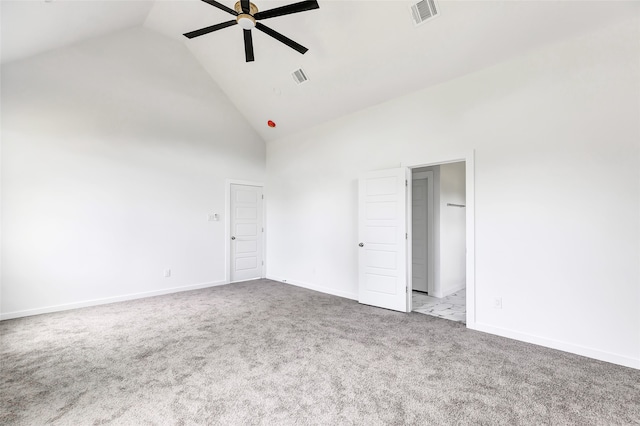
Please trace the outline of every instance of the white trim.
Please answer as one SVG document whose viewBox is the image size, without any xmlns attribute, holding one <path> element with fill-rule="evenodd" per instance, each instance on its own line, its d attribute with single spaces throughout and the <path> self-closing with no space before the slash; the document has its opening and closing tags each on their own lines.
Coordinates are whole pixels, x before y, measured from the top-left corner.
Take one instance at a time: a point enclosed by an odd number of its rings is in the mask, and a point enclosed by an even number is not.
<svg viewBox="0 0 640 426">
<path fill-rule="evenodd" d="M 38 308 L 0 314 L 0 320 L 5 320 L 36 315 L 56 312 L 101 305 L 150 297 L 187 291 L 212 287 L 229 284 L 227 281 L 211 282 L 151 291 L 135 293 L 119 296 L 88 300 L 84 301 Z"/>
<path fill-rule="evenodd" d="M 620 365 L 631 368 L 640 369 L 640 358 L 627 357 L 612 353 L 566 342 L 555 340 L 503 328 L 488 325 L 480 323 L 476 323 L 472 326 L 468 325 L 468 328 L 478 331 L 513 339 L 579 355 L 598 360 Z"/>
<path fill-rule="evenodd" d="M 234 281 L 230 281 L 229 284 L 240 283 L 244 282 L 255 281 L 261 279 L 265 279 L 265 277 L 260 277 L 262 278 L 252 278 L 240 280 Z"/>
<path fill-rule="evenodd" d="M 465 187 L 466 219 L 466 248 L 467 252 L 466 267 L 466 306 L 467 310 L 466 319 L 468 328 L 474 326 L 476 321 L 476 303 L 475 270 L 475 172 L 475 154 L 473 150 L 465 157 L 465 175 L 466 183 Z"/>
<path fill-rule="evenodd" d="M 230 179 L 225 179 L 225 183 L 229 186 L 232 184 L 236 184 L 240 185 L 251 186 L 264 187 L 264 183 L 263 182 L 251 181 L 244 180 Z"/>
<path fill-rule="evenodd" d="M 412 205 L 413 195 L 413 179 L 411 169 L 404 167 L 406 183 L 405 194 L 405 220 L 406 234 L 405 238 L 406 274 L 406 279 L 405 312 L 411 312 L 413 308 L 412 303 L 413 268 L 412 239 L 407 238 L 413 233 Z M 410 181 L 412 185 L 408 185 Z"/>
<path fill-rule="evenodd" d="M 442 297 L 446 297 L 450 295 L 460 291 L 466 288 L 466 284 L 463 283 L 463 284 L 457 287 L 453 290 L 448 292 L 448 293 L 443 295 Z"/>
<path fill-rule="evenodd" d="M 433 166 L 464 161 L 465 162 L 466 182 L 466 248 L 467 252 L 466 261 L 466 309 L 467 307 L 466 321 L 467 327 L 473 329 L 475 325 L 476 317 L 475 278 L 475 185 L 475 167 L 474 158 L 475 152 L 472 150 L 465 153 L 441 157 L 442 158 L 431 158 L 421 162 L 402 163 L 401 167 L 406 167 L 410 169 Z"/>
<path fill-rule="evenodd" d="M 230 202 L 231 198 L 231 185 L 234 184 L 240 185 L 261 187 L 263 196 L 262 209 L 263 217 L 262 226 L 264 230 L 262 237 L 262 251 L 263 263 L 261 271 L 261 278 L 265 278 L 266 264 L 267 263 L 266 258 L 266 207 L 264 189 L 264 183 L 260 182 L 232 179 L 225 179 L 225 248 L 225 279 L 227 282 L 231 282 L 231 266 L 230 264 L 231 260 L 230 256 L 231 248 L 230 218 L 231 212 Z"/>
<path fill-rule="evenodd" d="M 412 180 L 426 179 L 433 176 L 433 171 L 424 171 L 422 172 L 412 173 Z"/>
<path fill-rule="evenodd" d="M 265 277 L 270 280 L 276 281 L 285 284 L 287 284 L 320 292 L 332 295 L 358 301 L 358 294 L 339 290 L 314 284 L 310 284 L 298 281 L 289 280 L 277 277 L 271 276 Z"/>
</svg>

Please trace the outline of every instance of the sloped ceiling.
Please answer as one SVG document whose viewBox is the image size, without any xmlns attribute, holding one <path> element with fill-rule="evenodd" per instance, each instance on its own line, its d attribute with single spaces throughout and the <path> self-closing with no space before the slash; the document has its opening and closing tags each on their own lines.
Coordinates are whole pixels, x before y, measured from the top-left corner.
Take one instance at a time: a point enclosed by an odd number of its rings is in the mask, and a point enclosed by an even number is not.
<svg viewBox="0 0 640 426">
<path fill-rule="evenodd" d="M 42 1 L 2 1 L 2 61 L 12 60 L 127 27 L 141 25 L 184 43 L 255 129 L 268 141 L 281 137 L 410 92 L 454 78 L 500 62 L 520 53 L 572 35 L 582 33 L 638 13 L 640 6 L 638 2 L 558 1 L 439 1 L 441 16 L 418 27 L 413 26 L 409 9 L 410 0 L 360 1 L 319 0 L 320 9 L 261 21 L 306 47 L 310 50 L 304 56 L 254 29 L 255 62 L 245 63 L 241 27 L 235 26 L 190 40 L 183 37 L 183 33 L 232 19 L 230 15 L 199 0 L 154 1 L 74 1 L 54 0 L 49 3 Z M 311 81 L 297 86 L 290 73 L 301 66 L 309 76 Z M 253 0 L 261 11 L 296 1 Z M 268 119 L 277 122 L 275 130 L 266 126 Z M 232 8 L 234 0 L 219 0 Z"/>
<path fill-rule="evenodd" d="M 153 5 L 153 1 L 85 1 L 1 0 L 0 5 L 0 33 L 1 37 L 0 61 L 4 63 L 21 59 L 54 49 L 64 47 L 86 39 L 111 33 L 123 29 L 142 25 Z"/>
</svg>

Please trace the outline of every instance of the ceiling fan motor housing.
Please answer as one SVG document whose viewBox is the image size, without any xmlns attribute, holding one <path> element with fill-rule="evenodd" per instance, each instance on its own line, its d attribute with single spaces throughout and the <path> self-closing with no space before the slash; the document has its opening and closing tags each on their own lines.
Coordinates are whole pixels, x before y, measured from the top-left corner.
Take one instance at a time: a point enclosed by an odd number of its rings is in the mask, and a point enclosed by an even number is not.
<svg viewBox="0 0 640 426">
<path fill-rule="evenodd" d="M 244 12 L 242 9 L 241 2 L 239 1 L 235 3 L 234 7 L 235 11 L 242 15 Z M 249 15 L 253 16 L 254 15 L 258 12 L 258 9 L 255 4 L 251 3 L 250 4 L 250 10 Z"/>
<path fill-rule="evenodd" d="M 257 7 L 252 3 L 250 3 L 250 13 L 244 13 L 240 1 L 235 4 L 234 8 L 238 14 L 236 19 L 238 24 L 244 29 L 251 29 L 255 27 L 256 21 L 253 15 L 258 12 Z"/>
</svg>

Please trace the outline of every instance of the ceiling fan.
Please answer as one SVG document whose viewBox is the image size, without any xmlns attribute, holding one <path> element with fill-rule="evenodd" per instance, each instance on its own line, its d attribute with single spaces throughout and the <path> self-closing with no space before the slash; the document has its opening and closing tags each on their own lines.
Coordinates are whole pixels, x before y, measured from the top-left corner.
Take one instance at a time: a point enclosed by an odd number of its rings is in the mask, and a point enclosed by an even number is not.
<svg viewBox="0 0 640 426">
<path fill-rule="evenodd" d="M 239 0 L 232 9 L 214 0 L 201 0 L 236 17 L 232 20 L 193 31 L 183 34 L 190 39 L 203 35 L 228 27 L 238 24 L 243 28 L 244 36 L 245 52 L 246 62 L 254 61 L 253 42 L 251 29 L 255 28 L 283 43 L 302 54 L 306 53 L 309 50 L 305 47 L 257 21 L 319 8 L 317 0 L 307 0 L 296 3 L 259 12 L 256 6 L 248 0 Z"/>
</svg>

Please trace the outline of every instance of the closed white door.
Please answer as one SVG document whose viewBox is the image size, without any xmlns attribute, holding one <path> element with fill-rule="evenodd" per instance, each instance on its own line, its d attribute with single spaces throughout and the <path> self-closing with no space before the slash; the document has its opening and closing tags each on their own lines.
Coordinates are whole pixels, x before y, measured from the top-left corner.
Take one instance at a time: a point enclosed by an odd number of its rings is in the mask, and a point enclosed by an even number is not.
<svg viewBox="0 0 640 426">
<path fill-rule="evenodd" d="M 364 173 L 359 180 L 359 303 L 405 312 L 408 306 L 407 285 L 407 214 L 406 210 L 407 178 L 407 169 L 401 168 Z"/>
<path fill-rule="evenodd" d="M 231 184 L 230 189 L 230 201 L 231 257 L 231 281 L 244 281 L 263 277 L 263 206 L 263 187 Z"/>
<path fill-rule="evenodd" d="M 427 196 L 428 190 L 426 178 L 417 179 L 414 177 L 412 189 L 412 289 L 417 291 L 428 292 L 427 263 L 427 239 L 428 235 L 427 218 Z"/>
</svg>

